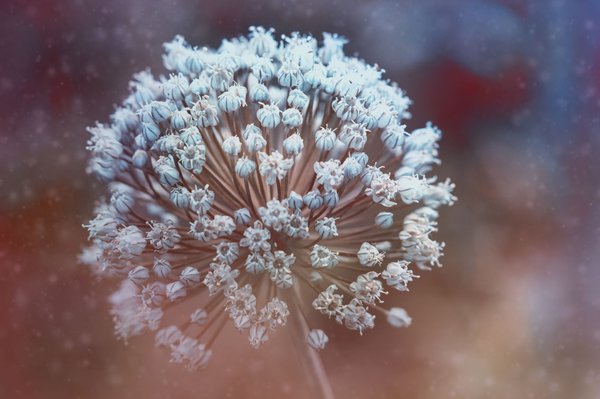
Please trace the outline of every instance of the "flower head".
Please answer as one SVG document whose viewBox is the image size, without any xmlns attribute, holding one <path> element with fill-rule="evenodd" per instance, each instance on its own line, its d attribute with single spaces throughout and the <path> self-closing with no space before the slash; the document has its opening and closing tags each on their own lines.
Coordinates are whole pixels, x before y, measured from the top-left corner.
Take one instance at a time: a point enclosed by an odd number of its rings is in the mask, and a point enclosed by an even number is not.
<svg viewBox="0 0 600 399">
<path fill-rule="evenodd" d="M 277 42 L 271 29 L 252 27 L 248 36 L 226 41 L 216 50 L 192 47 L 180 35 L 165 45 L 164 64 L 170 74 L 155 78 L 147 71 L 134 75 L 129 95 L 110 117 L 111 124 L 89 127 L 89 171 L 108 184 L 109 197 L 100 201 L 94 218 L 86 225 L 91 243 L 80 260 L 107 274 L 124 280 L 111 299 L 117 334 L 123 340 L 149 330 L 156 331 L 156 345 L 171 350 L 171 359 L 193 371 L 205 365 L 211 356 L 211 343 L 219 332 L 210 327 L 223 311 L 254 347 L 259 347 L 292 318 L 303 318 L 306 326 L 322 315 L 361 334 L 374 327 L 378 312 L 395 327 L 410 325 L 410 318 L 402 308 L 383 309 L 382 304 L 387 291 L 404 292 L 415 277 L 411 268 L 428 269 L 438 265 L 444 245 L 431 238 L 437 230 L 438 207 L 456 202 L 451 181 L 437 183 L 424 175 L 440 163 L 437 146 L 442 133 L 431 125 L 407 132 L 408 100 L 403 91 L 383 77 L 383 71 L 343 52 L 346 38 L 326 33 L 321 46 L 314 37 L 295 33 Z M 329 339 L 324 330 L 308 328 L 306 340 L 313 349 L 323 350 Z M 175 302 L 195 303 L 192 314 L 178 315 Z M 169 323 L 163 322 L 163 312 L 170 312 Z M 169 325 L 179 316 L 180 324 Z"/>
</svg>

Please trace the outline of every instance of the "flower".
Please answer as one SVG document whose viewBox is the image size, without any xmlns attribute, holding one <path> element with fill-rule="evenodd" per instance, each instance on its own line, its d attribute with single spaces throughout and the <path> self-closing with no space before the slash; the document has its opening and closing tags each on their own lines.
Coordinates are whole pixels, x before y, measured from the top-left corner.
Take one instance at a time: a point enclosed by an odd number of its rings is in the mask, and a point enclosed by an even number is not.
<svg viewBox="0 0 600 399">
<path fill-rule="evenodd" d="M 404 309 L 396 307 L 390 309 L 387 313 L 387 320 L 389 324 L 397 328 L 406 327 L 410 326 L 412 320 L 411 318 Z"/>
<path fill-rule="evenodd" d="M 406 261 L 396 261 L 388 264 L 386 268 L 381 275 L 386 282 L 387 285 L 396 289 L 400 291 L 408 291 L 407 287 L 408 283 L 413 281 L 414 278 L 418 278 L 419 276 L 414 275 L 412 270 L 408 268 L 410 262 Z"/>
<path fill-rule="evenodd" d="M 125 340 L 148 331 L 155 331 L 156 346 L 171 350 L 171 360 L 193 370 L 204 367 L 211 356 L 211 346 L 220 331 L 213 323 L 223 311 L 256 349 L 268 341 L 270 336 L 288 324 L 305 326 L 306 344 L 318 351 L 330 341 L 324 330 L 310 328 L 314 317 L 325 317 L 361 334 L 374 327 L 377 313 L 396 327 L 409 326 L 411 319 L 402 308 L 385 309 L 382 304 L 387 291 L 404 292 L 416 277 L 411 268 L 426 270 L 438 265 L 445 244 L 434 241 L 439 208 L 456 202 L 450 179 L 439 183 L 425 175 L 440 163 L 437 146 L 442 133 L 431 124 L 411 132 L 407 128 L 409 100 L 398 86 L 383 77 L 383 70 L 343 53 L 346 38 L 326 32 L 322 46 L 312 36 L 295 33 L 277 42 L 272 28 L 252 27 L 248 36 L 224 41 L 219 49 L 195 48 L 179 36 L 165 45 L 164 64 L 169 73 L 155 78 L 147 70 L 134 76 L 129 94 L 110 117 L 110 124 L 98 124 L 88 129 L 89 171 L 106 183 L 109 199 L 101 198 L 87 229 L 91 244 L 80 257 L 92 270 L 123 281 L 111 298 L 116 335 Z M 301 318 L 301 324 L 287 322 L 292 318 Z M 179 314 L 183 309 L 195 310 L 190 314 Z M 176 301 L 190 306 L 171 306 Z"/>
<path fill-rule="evenodd" d="M 377 247 L 367 242 L 363 242 L 360 247 L 357 253 L 357 257 L 360 265 L 368 267 L 373 267 L 381 264 L 384 258 L 385 254 L 380 252 Z"/>
<path fill-rule="evenodd" d="M 323 330 L 319 329 L 313 329 L 308 333 L 307 340 L 308 344 L 313 348 L 317 350 L 321 350 L 324 349 L 329 340 L 328 336 L 326 334 Z"/>
</svg>

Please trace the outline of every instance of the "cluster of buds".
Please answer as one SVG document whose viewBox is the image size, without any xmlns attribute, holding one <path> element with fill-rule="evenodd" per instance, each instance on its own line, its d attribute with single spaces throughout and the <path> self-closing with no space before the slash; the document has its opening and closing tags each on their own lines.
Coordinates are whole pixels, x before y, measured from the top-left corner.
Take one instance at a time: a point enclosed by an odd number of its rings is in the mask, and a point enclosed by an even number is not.
<svg viewBox="0 0 600 399">
<path fill-rule="evenodd" d="M 343 54 L 344 38 L 326 32 L 320 45 L 315 38 L 296 33 L 275 40 L 272 29 L 252 27 L 248 36 L 223 41 L 218 50 L 192 47 L 180 35 L 165 45 L 164 64 L 171 74 L 154 78 L 148 70 L 134 75 L 128 96 L 111 116 L 110 122 L 89 128 L 89 171 L 106 183 L 110 195 L 98 202 L 95 217 L 86 225 L 91 243 L 80 258 L 97 272 L 124 280 L 111 299 L 118 337 L 125 339 L 148 330 L 156 332 L 156 345 L 170 349 L 172 360 L 195 371 L 210 359 L 212 344 L 227 319 L 246 336 L 252 346 L 259 347 L 292 317 L 298 318 L 311 348 L 323 349 L 329 340 L 324 330 L 312 327 L 321 314 L 360 334 L 374 326 L 377 311 L 395 328 L 410 325 L 410 318 L 402 308 L 383 308 L 383 298 L 390 291 L 405 292 L 416 277 L 410 267 L 426 270 L 438 265 L 444 245 L 433 240 L 439 207 L 455 202 L 452 182 L 439 183 L 425 175 L 438 163 L 439 130 L 431 125 L 408 132 L 403 121 L 409 118 L 410 101 L 397 85 L 381 78 L 384 70 Z M 165 311 L 179 316 L 194 303 L 194 311 L 175 324 L 162 322 Z"/>
</svg>

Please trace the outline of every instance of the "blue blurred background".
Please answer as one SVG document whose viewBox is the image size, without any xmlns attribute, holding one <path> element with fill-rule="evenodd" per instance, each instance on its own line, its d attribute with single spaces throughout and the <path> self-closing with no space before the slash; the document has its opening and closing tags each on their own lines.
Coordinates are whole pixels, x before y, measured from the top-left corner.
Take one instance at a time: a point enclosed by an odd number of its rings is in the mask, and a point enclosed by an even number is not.
<svg viewBox="0 0 600 399">
<path fill-rule="evenodd" d="M 267 348 L 256 353 L 231 329 L 225 329 L 210 369 L 194 375 L 168 364 L 166 354 L 154 350 L 150 338 L 141 338 L 124 345 L 114 338 L 106 301 L 111 288 L 77 263 L 77 255 L 86 238 L 80 226 L 87 219 L 101 187 L 85 173 L 85 127 L 106 118 L 126 93 L 129 76 L 148 66 L 158 72 L 161 68 L 162 43 L 179 33 L 195 44 L 217 46 L 222 38 L 245 33 L 250 25 L 273 26 L 278 33 L 335 31 L 351 39 L 346 52 L 357 53 L 371 63 L 378 63 L 414 100 L 411 129 L 431 120 L 444 131 L 440 176 L 456 180 L 459 203 L 443 212 L 438 238 L 447 242 L 443 268 L 425 275 L 412 286 L 410 294 L 390 301 L 409 310 L 414 326 L 400 332 L 382 324 L 363 338 L 340 331 L 322 356 L 339 398 L 600 398 L 600 156 L 600 2 L 589 0 L 454 0 L 240 1 L 47 0 L 1 1 L 0 10 L 0 263 L 0 397 L 21 398 L 307 398 L 305 374 L 289 349 L 291 338 L 282 334 Z"/>
</svg>

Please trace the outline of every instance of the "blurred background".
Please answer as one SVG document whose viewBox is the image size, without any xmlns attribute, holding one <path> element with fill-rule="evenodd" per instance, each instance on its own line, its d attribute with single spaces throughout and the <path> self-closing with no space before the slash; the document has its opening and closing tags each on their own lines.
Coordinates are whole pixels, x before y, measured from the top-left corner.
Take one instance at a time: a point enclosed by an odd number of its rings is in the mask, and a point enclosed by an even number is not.
<svg viewBox="0 0 600 399">
<path fill-rule="evenodd" d="M 431 120 L 443 130 L 441 177 L 451 176 L 457 184 L 458 204 L 443 210 L 438 239 L 447 243 L 443 268 L 426 274 L 412 285 L 410 294 L 387 299 L 412 314 L 413 326 L 398 331 L 382 323 L 363 337 L 341 330 L 330 331 L 334 338 L 322 356 L 337 398 L 600 398 L 600 126 L 600 2 L 591 0 L 442 0 L 252 1 L 34 0 L 14 2 L 3 0 L 0 5 L 0 274 L 0 398 L 312 398 L 305 369 L 291 348 L 294 338 L 281 331 L 271 344 L 256 352 L 229 325 L 216 345 L 216 355 L 207 370 L 192 375 L 168 363 L 168 354 L 153 348 L 151 337 L 140 337 L 125 345 L 114 337 L 106 300 L 114 284 L 97 280 L 76 258 L 87 237 L 80 224 L 88 220 L 101 187 L 85 173 L 85 126 L 105 120 L 126 93 L 130 75 L 149 66 L 161 72 L 162 43 L 181 33 L 193 44 L 218 46 L 221 38 L 246 33 L 249 25 L 273 26 L 278 33 L 335 31 L 351 39 L 346 50 L 379 65 L 414 99 L 412 129 Z"/>
</svg>

